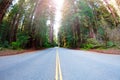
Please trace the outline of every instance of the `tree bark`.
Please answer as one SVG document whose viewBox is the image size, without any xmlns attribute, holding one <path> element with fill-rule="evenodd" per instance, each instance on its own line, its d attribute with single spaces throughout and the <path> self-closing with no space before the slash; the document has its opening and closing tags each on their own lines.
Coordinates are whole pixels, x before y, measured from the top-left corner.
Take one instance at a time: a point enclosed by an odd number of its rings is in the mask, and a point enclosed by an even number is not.
<svg viewBox="0 0 120 80">
<path fill-rule="evenodd" d="M 113 9 L 109 6 L 109 4 L 108 0 L 102 0 L 106 3 L 107 7 L 112 15 L 115 22 L 115 26 L 117 27 L 118 21 L 116 18 L 116 16 L 114 12 L 113 13 Z"/>
<path fill-rule="evenodd" d="M 2 0 L 2 2 L 0 4 L 0 25 L 1 23 L 3 18 L 5 14 L 5 13 L 12 2 L 14 0 Z"/>
</svg>

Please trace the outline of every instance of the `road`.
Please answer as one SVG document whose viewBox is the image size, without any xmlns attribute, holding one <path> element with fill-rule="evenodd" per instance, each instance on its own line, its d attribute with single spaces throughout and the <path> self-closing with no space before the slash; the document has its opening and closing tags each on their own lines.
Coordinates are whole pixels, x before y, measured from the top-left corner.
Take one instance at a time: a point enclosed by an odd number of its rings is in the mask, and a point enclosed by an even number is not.
<svg viewBox="0 0 120 80">
<path fill-rule="evenodd" d="M 17 55 L 0 57 L 0 80 L 120 80 L 120 55 L 98 54 L 100 53 L 76 50 L 72 50 L 63 48 L 49 48 L 49 49 L 27 53 Z"/>
</svg>

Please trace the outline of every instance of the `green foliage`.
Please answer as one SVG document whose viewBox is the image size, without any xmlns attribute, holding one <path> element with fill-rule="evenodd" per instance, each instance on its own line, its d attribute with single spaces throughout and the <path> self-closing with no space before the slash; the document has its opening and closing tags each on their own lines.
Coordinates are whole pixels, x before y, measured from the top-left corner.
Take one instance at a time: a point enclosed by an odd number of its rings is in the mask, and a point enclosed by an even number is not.
<svg viewBox="0 0 120 80">
<path fill-rule="evenodd" d="M 17 42 L 12 42 L 11 45 L 12 49 L 20 49 L 20 42 L 16 41 Z"/>
<path fill-rule="evenodd" d="M 4 50 L 2 49 L 4 48 L 0 47 L 0 51 Z"/>
<path fill-rule="evenodd" d="M 113 47 L 114 45 L 115 44 L 111 41 L 108 41 L 107 44 L 107 48 Z"/>
<path fill-rule="evenodd" d="M 56 42 L 51 43 L 49 42 L 45 42 L 43 46 L 44 48 L 48 48 L 52 47 L 57 46 Z"/>
<path fill-rule="evenodd" d="M 43 46 L 46 48 L 47 48 L 51 47 L 51 44 L 49 42 L 45 42 Z"/>
<path fill-rule="evenodd" d="M 17 41 L 11 43 L 11 45 L 12 49 L 16 49 L 25 48 L 25 47 L 29 40 L 29 35 L 27 33 L 23 32 L 19 32 L 17 35 Z"/>
<path fill-rule="evenodd" d="M 83 47 L 85 49 L 90 49 L 94 48 L 94 45 L 89 43 L 90 44 L 83 44 L 82 48 Z"/>
<path fill-rule="evenodd" d="M 0 47 L 8 48 L 9 46 L 8 38 L 8 34 L 9 28 L 8 29 L 9 24 L 8 24 L 7 20 L 3 20 L 2 24 L 0 26 Z"/>
<path fill-rule="evenodd" d="M 86 42 L 87 43 L 82 44 L 81 47 L 86 49 L 90 49 L 97 48 L 101 47 L 101 46 L 97 40 L 93 38 L 88 38 Z"/>
<path fill-rule="evenodd" d="M 95 45 L 99 45 L 99 42 L 94 38 L 90 38 L 86 40 L 88 41 L 86 43 Z"/>
<path fill-rule="evenodd" d="M 7 41 L 8 41 L 8 37 L 9 25 L 7 20 L 3 20 L 2 24 L 0 24 L 0 41 L 2 44 Z"/>
<path fill-rule="evenodd" d="M 68 4 L 64 4 L 63 9 L 63 15 L 61 27 L 59 33 L 59 38 L 60 46 L 67 47 L 73 47 L 77 48 L 81 47 L 88 48 L 95 48 L 104 47 L 104 43 L 105 44 L 109 47 L 111 47 L 115 45 L 111 42 L 106 42 L 110 40 L 113 41 L 115 41 L 120 40 L 119 35 L 116 38 L 112 39 L 113 36 L 114 38 L 112 31 L 113 33 L 113 30 L 112 29 L 116 27 L 117 21 L 119 25 L 120 20 L 117 18 L 120 18 L 116 12 L 117 12 L 114 8 L 114 7 L 109 4 L 108 5 L 108 6 L 105 6 L 103 3 L 104 0 L 103 1 L 97 0 L 75 0 L 69 1 L 67 0 L 64 2 Z M 114 35 L 115 35 L 119 33 L 120 28 L 115 31 L 114 31 Z M 109 7 L 112 11 L 113 12 L 109 12 L 111 11 L 106 8 Z M 115 33 L 116 31 L 116 34 Z M 102 43 L 99 43 L 100 42 Z"/>
<path fill-rule="evenodd" d="M 105 6 L 101 0 L 65 0 L 63 7 L 63 10 L 61 26 L 59 31 L 59 35 L 58 35 L 60 46 L 65 47 L 72 47 L 77 48 L 81 47 L 89 49 L 94 48 L 101 46 L 101 44 L 96 40 L 98 40 L 105 43 L 105 46 L 109 47 L 113 47 L 116 40 L 115 39 L 111 40 L 111 35 L 113 38 L 112 30 L 120 21 L 120 20 L 117 20 L 120 18 L 117 14 L 117 11 L 115 11 L 114 7 L 109 4 L 107 5 L 109 6 Z M 54 35 L 53 32 L 53 27 L 55 23 L 55 7 L 51 1 L 52 0 L 45 0 L 47 1 L 42 0 L 39 2 L 37 2 L 41 0 L 19 0 L 16 4 L 11 6 L 5 16 L 0 27 L 0 47 L 9 47 L 10 43 L 13 49 L 26 48 L 26 46 L 35 47 L 47 47 L 45 48 L 52 47 L 56 45 L 58 45 L 53 41 L 52 36 Z M 47 21 L 51 21 L 49 25 L 46 25 Z M 118 41 L 120 40 L 119 36 L 115 37 Z M 119 28 L 115 31 L 118 31 L 119 34 Z M 40 3 L 40 5 L 37 4 Z M 106 7 L 110 6 L 109 7 L 109 8 Z M 111 10 L 108 9 L 111 8 Z M 112 12 L 109 11 L 113 10 L 112 11 Z"/>
<path fill-rule="evenodd" d="M 120 49 L 120 42 L 116 42 L 115 44 L 116 48 Z"/>
<path fill-rule="evenodd" d="M 105 33 L 103 28 L 102 27 L 98 27 L 98 33 L 103 36 Z"/>
<path fill-rule="evenodd" d="M 4 41 L 4 44 L 3 42 L 2 47 L 7 48 L 11 47 L 10 46 L 8 41 Z"/>
<path fill-rule="evenodd" d="M 19 47 L 24 48 L 25 48 L 26 44 L 28 43 L 29 39 L 30 38 L 28 34 L 24 32 L 21 32 L 17 34 L 17 41 L 16 41 L 18 45 L 19 43 Z"/>
<path fill-rule="evenodd" d="M 11 14 L 13 14 L 18 13 L 19 9 L 19 8 L 18 4 L 16 4 L 12 7 Z"/>
</svg>

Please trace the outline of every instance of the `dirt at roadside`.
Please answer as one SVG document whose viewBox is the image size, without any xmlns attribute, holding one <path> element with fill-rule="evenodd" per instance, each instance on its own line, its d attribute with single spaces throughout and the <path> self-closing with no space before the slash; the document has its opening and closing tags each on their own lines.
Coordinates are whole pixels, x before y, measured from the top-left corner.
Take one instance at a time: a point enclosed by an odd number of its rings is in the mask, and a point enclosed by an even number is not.
<svg viewBox="0 0 120 80">
<path fill-rule="evenodd" d="M 120 49 L 116 49 L 115 47 L 115 49 L 113 48 L 109 49 L 111 48 L 107 49 L 92 49 L 86 50 L 84 51 L 88 51 L 97 52 L 103 54 L 111 54 L 120 55 Z M 76 50 L 83 50 L 85 49 L 75 48 L 73 49 L 73 48 L 70 49 Z"/>
<path fill-rule="evenodd" d="M 28 52 L 37 51 L 35 49 L 21 50 L 14 50 L 7 49 L 0 51 L 0 56 L 14 55 L 19 54 L 23 54 L 24 52 Z M 118 49 L 109 49 L 103 50 L 93 49 L 91 49 L 87 51 L 90 51 L 97 52 L 105 54 L 111 54 L 120 55 L 120 50 Z M 81 50 L 79 49 L 73 49 L 76 50 Z M 38 50 L 42 50 L 44 49 L 40 49 Z"/>
<path fill-rule="evenodd" d="M 93 49 L 88 50 L 90 51 L 97 52 L 107 54 L 113 54 L 120 55 L 120 50 L 118 49 L 111 49 L 103 50 Z"/>
<path fill-rule="evenodd" d="M 0 51 L 0 56 L 4 56 L 11 55 L 21 54 L 25 52 L 30 52 L 35 50 L 7 50 L 9 49 Z"/>
<path fill-rule="evenodd" d="M 1 50 L 0 52 L 0 56 L 15 55 L 18 54 L 22 54 L 26 52 L 38 51 L 35 49 L 31 49 L 23 50 L 17 50 L 5 49 L 6 50 Z M 39 50 L 43 50 L 44 48 L 40 49 L 37 49 Z"/>
</svg>

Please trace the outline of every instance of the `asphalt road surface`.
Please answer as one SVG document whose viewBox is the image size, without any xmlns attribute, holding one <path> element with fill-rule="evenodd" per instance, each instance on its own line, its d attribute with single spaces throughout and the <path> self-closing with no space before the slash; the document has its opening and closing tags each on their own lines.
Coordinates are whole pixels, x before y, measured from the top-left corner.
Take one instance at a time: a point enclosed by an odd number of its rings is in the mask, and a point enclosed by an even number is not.
<svg viewBox="0 0 120 80">
<path fill-rule="evenodd" d="M 98 54 L 100 53 L 76 50 L 72 50 L 63 48 L 49 48 L 51 49 L 41 50 L 43 51 L 38 51 L 27 53 L 16 55 L 0 57 L 0 80 L 120 80 L 120 55 Z"/>
</svg>

